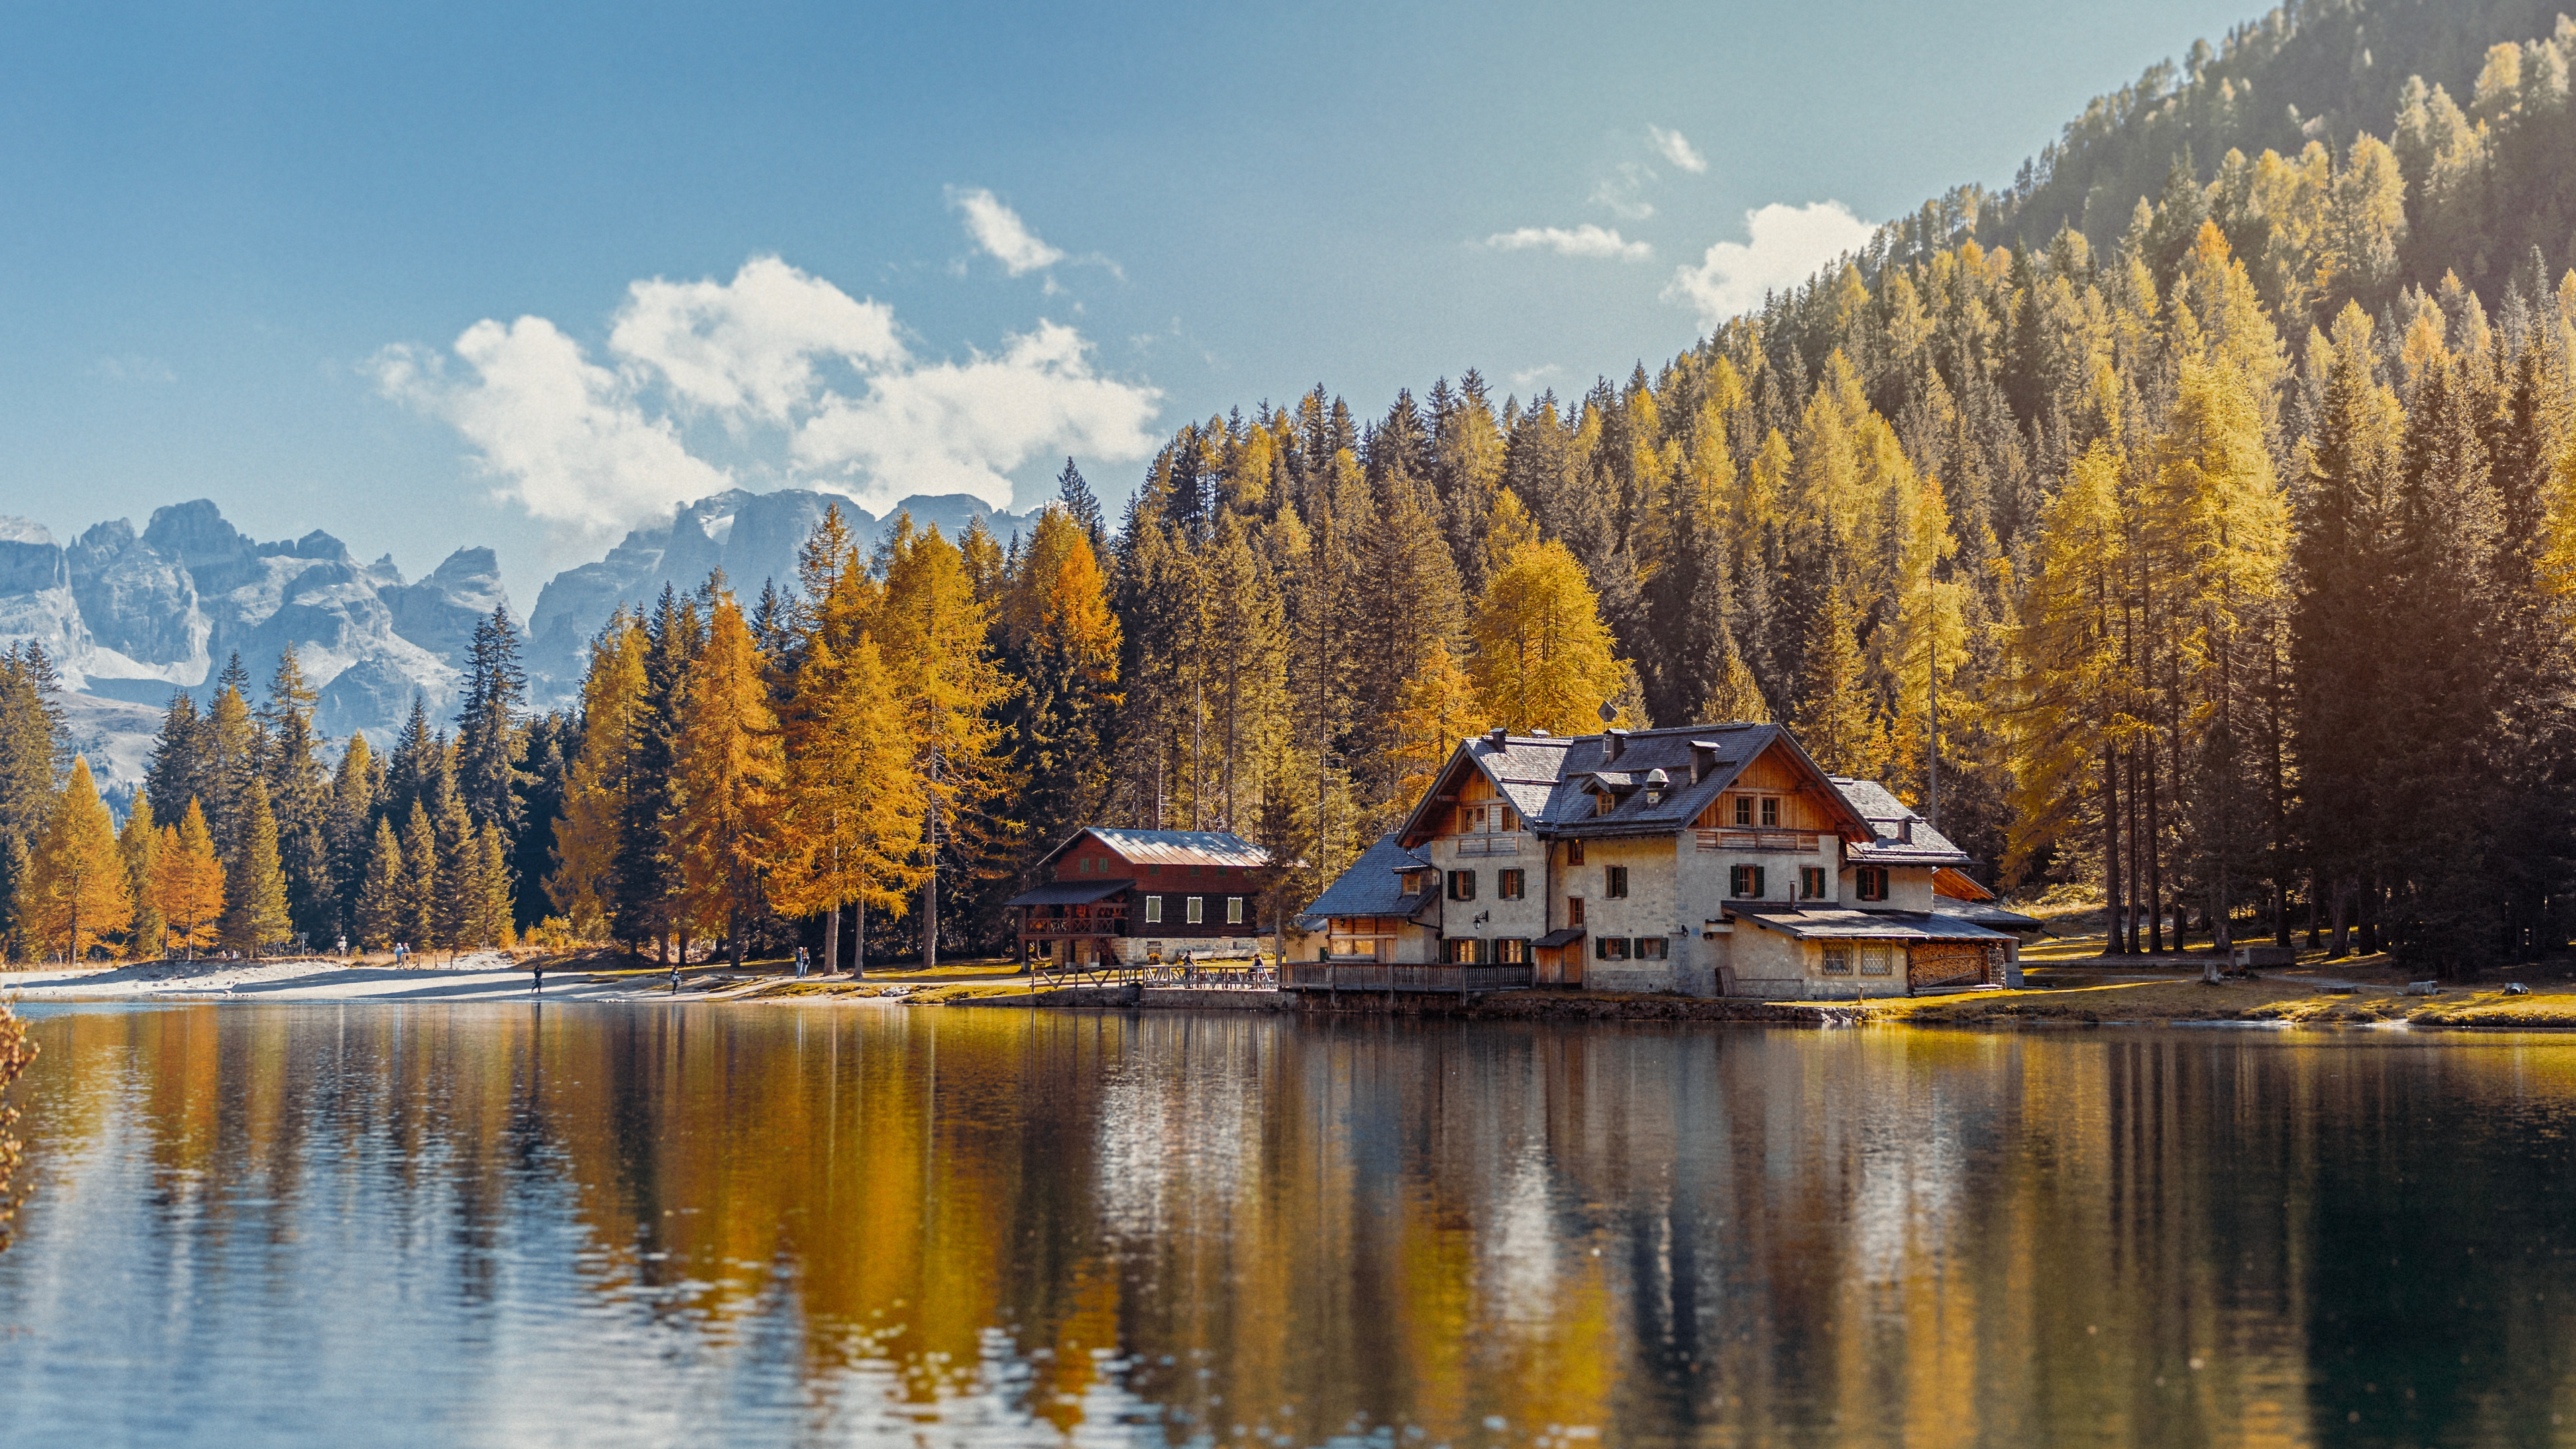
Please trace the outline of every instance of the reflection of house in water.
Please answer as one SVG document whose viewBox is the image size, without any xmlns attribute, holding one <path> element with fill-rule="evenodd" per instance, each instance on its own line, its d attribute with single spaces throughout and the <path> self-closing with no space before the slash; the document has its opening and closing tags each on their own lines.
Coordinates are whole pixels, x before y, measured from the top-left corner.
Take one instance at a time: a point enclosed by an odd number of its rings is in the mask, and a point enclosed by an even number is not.
<svg viewBox="0 0 2576 1449">
<path fill-rule="evenodd" d="M 1268 855 L 1258 846 L 1225 832 L 1136 830 L 1087 826 L 1040 860 L 1037 873 L 1052 878 L 1004 904 L 1020 911 L 1019 960 L 1078 966 L 1175 958 L 1185 953 L 1207 956 L 1249 956 L 1262 947 L 1258 913 L 1259 872 L 1268 866 Z"/>
<path fill-rule="evenodd" d="M 1966 854 L 1876 782 L 1827 776 L 1782 726 L 1728 722 L 1570 738 L 1493 734 L 1462 742 L 1400 827 L 1368 851 L 1301 916 L 1287 950 L 1298 961 L 1485 969 L 1472 977 L 1480 986 L 1533 985 L 1826 1000 L 2018 980 L 2017 930 L 2038 923 L 1943 892 L 1944 873 L 1969 887 Z M 1389 969 L 1359 979 L 1445 990 L 1443 972 Z M 1291 969 L 1291 987 L 1340 987 L 1351 972 Z"/>
</svg>

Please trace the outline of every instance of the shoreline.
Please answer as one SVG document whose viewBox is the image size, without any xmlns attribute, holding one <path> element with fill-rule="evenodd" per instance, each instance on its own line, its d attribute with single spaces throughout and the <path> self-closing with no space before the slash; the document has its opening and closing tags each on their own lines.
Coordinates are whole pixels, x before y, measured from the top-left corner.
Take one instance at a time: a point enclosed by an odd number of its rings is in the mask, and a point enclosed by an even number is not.
<svg viewBox="0 0 2576 1449">
<path fill-rule="evenodd" d="M 2270 1030 L 2294 1027 L 2483 1031 L 2576 1031 L 2576 984 L 2558 983 L 2522 994 L 2451 984 L 2419 997 L 2397 984 L 2287 975 L 2204 984 L 2195 977 L 2125 975 L 2109 980 L 2086 970 L 2047 969 L 2026 987 L 1853 1002 L 1808 1002 L 1529 990 L 1460 997 L 1344 993 L 1339 996 L 1209 987 L 1038 986 L 1025 977 L 993 974 L 790 976 L 718 963 L 689 968 L 675 996 L 665 968 L 551 960 L 543 993 L 531 991 L 531 966 L 496 951 L 433 966 L 301 957 L 275 961 L 168 961 L 0 972 L 0 1004 L 246 1003 L 434 1005 L 548 1001 L 595 1004 L 917 1005 L 1062 1011 L 1207 1011 L 1288 1013 L 1303 1017 L 1390 1016 L 1468 1020 L 1762 1025 L 1819 1028 L 1863 1025 L 1968 1028 L 2196 1026 Z"/>
</svg>

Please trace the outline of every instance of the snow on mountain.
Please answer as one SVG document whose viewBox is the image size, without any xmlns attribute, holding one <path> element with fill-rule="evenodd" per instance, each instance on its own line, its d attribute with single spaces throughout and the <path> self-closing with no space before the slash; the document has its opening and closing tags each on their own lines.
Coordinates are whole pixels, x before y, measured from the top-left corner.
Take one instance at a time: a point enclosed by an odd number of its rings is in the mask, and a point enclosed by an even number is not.
<svg viewBox="0 0 2576 1449">
<path fill-rule="evenodd" d="M 335 739 L 362 730 L 380 745 L 389 743 L 418 693 L 441 720 L 451 716 L 475 625 L 507 600 L 490 548 L 461 548 L 417 582 L 406 582 L 389 557 L 362 565 L 339 540 L 317 529 L 293 541 L 257 542 L 238 531 L 209 500 L 158 508 L 139 532 L 129 520 L 99 522 L 66 548 L 33 521 L 0 515 L 0 645 L 40 642 L 72 691 L 65 704 L 76 743 L 107 790 L 122 795 L 141 779 L 161 712 L 176 690 L 204 698 L 223 661 L 238 651 L 257 686 L 264 685 L 289 644 L 318 693 L 316 727 Z M 590 641 L 617 607 L 647 605 L 666 586 L 689 592 L 719 568 L 747 603 L 768 579 L 792 587 L 797 549 L 830 504 L 838 502 L 861 549 L 874 545 L 885 523 L 843 499 L 797 489 L 756 494 L 734 489 L 680 509 L 668 525 L 635 530 L 602 560 L 564 571 L 545 586 L 526 625 L 531 704 L 544 709 L 575 701 Z M 1004 541 L 1028 522 L 966 495 L 907 498 L 897 508 L 954 539 L 977 517 Z"/>
</svg>

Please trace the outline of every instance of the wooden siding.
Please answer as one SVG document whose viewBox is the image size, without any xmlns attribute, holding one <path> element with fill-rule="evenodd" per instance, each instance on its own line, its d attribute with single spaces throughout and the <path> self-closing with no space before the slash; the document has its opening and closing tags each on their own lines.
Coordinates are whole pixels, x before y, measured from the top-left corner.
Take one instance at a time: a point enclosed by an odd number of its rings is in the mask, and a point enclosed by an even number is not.
<svg viewBox="0 0 2576 1449">
<path fill-rule="evenodd" d="M 1748 764 L 1740 775 L 1693 822 L 1701 830 L 1728 830 L 1737 829 L 1736 800 L 1740 798 L 1752 801 L 1752 828 L 1768 834 L 1780 832 L 1807 832 L 1806 844 L 1794 848 L 1813 850 L 1815 833 L 1835 830 L 1835 814 L 1812 792 L 1830 786 L 1815 784 L 1779 744 L 1774 744 Z M 1778 801 L 1777 823 L 1765 823 L 1761 816 L 1761 801 L 1766 798 Z"/>
</svg>

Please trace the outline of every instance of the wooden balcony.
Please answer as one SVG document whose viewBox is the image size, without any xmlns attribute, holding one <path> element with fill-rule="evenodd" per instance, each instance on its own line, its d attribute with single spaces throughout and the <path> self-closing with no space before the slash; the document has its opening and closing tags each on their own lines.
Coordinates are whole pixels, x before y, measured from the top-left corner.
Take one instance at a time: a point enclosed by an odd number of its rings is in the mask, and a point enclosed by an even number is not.
<svg viewBox="0 0 2576 1449">
<path fill-rule="evenodd" d="M 1455 854 L 1460 857 L 1516 856 L 1519 852 L 1520 835 L 1514 834 L 1474 834 L 1457 837 Z"/>
<path fill-rule="evenodd" d="M 1127 921 L 1123 914 L 1100 913 L 1085 917 L 1035 917 L 1022 922 L 1021 934 L 1034 936 L 1123 936 L 1127 934 Z"/>
<path fill-rule="evenodd" d="M 1815 831 L 1776 829 L 1729 828 L 1697 831 L 1697 848 L 1702 851 L 1767 852 L 1815 854 L 1823 833 Z"/>
</svg>

